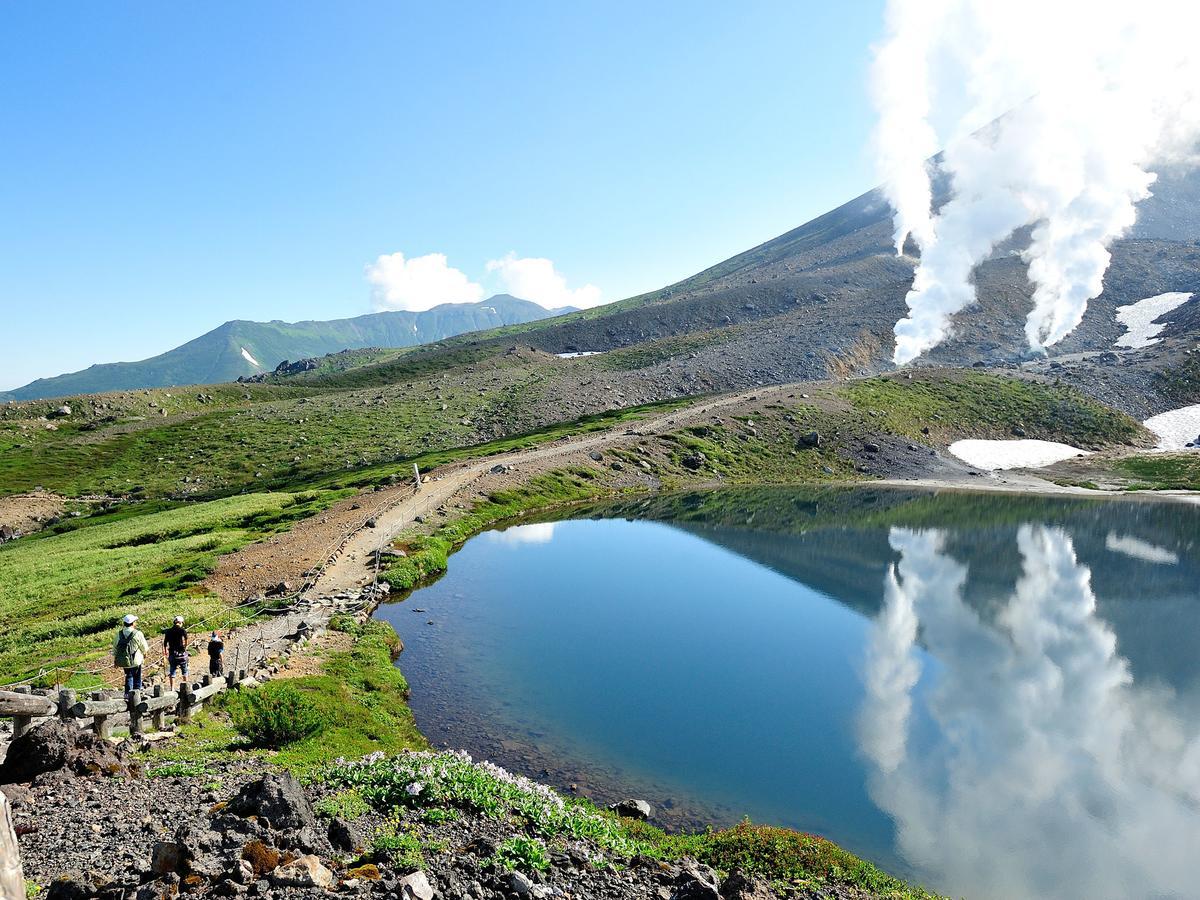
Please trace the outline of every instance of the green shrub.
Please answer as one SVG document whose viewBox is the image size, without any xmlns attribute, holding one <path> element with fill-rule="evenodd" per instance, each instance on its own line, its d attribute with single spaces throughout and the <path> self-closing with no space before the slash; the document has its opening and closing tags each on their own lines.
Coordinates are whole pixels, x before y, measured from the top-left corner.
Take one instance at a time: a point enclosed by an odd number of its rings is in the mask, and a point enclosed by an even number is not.
<svg viewBox="0 0 1200 900">
<path fill-rule="evenodd" d="M 533 870 L 544 871 L 550 866 L 545 844 L 539 840 L 519 835 L 508 839 L 499 846 L 492 860 L 493 865 L 505 871 L 518 871 L 527 872 Z"/>
<path fill-rule="evenodd" d="M 372 855 L 377 859 L 385 859 L 401 870 L 417 870 L 425 867 L 421 844 L 417 836 L 412 831 L 403 828 L 398 820 L 393 818 L 378 830 L 372 842 Z"/>
<path fill-rule="evenodd" d="M 254 745 L 276 749 L 314 735 L 326 725 L 326 720 L 313 702 L 293 686 L 285 682 L 273 682 L 256 689 L 243 691 L 230 698 L 229 711 L 235 728 Z"/>
<path fill-rule="evenodd" d="M 315 805 L 315 809 L 318 814 L 328 818 L 340 818 L 348 820 L 353 820 L 365 815 L 370 811 L 370 807 L 355 790 L 347 790 L 325 797 Z"/>
</svg>

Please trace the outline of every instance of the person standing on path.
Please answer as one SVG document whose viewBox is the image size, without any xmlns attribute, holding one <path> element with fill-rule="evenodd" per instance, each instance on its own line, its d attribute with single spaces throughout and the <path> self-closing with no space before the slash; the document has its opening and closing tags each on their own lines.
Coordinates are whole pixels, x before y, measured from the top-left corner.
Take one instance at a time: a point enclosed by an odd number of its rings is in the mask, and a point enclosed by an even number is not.
<svg viewBox="0 0 1200 900">
<path fill-rule="evenodd" d="M 181 675 L 181 680 L 185 680 L 189 674 L 189 658 L 187 650 L 188 633 L 184 627 L 184 617 L 178 614 L 174 619 L 173 625 L 164 634 L 163 652 L 169 667 L 168 676 L 169 690 L 174 690 L 174 679 L 177 669 Z"/>
<path fill-rule="evenodd" d="M 142 666 L 145 654 L 150 649 L 144 634 L 136 627 L 137 615 L 129 614 L 123 618 L 122 625 L 114 638 L 113 649 L 115 665 L 124 669 L 125 675 L 125 694 L 127 698 L 132 691 L 142 689 Z"/>
<path fill-rule="evenodd" d="M 209 672 L 212 677 L 221 677 L 223 674 L 223 663 L 224 643 L 218 632 L 214 630 L 211 634 L 207 648 L 209 659 Z"/>
</svg>

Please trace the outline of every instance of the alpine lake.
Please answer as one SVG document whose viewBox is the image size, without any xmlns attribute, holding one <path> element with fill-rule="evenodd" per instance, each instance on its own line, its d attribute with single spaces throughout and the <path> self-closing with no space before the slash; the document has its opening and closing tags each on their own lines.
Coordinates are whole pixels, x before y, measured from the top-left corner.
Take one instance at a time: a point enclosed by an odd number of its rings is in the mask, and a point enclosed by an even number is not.
<svg viewBox="0 0 1200 900">
<path fill-rule="evenodd" d="M 675 829 L 750 820 L 819 833 L 901 876 L 948 895 L 976 898 L 1195 897 L 1200 843 L 1200 506 L 1172 500 L 1105 499 L 873 488 L 725 490 L 656 496 L 570 511 L 480 534 L 453 555 L 445 577 L 375 614 L 393 623 L 407 646 L 399 662 L 410 682 L 416 722 L 435 746 L 453 746 L 602 803 L 639 796 L 656 806 L 655 823 Z"/>
</svg>

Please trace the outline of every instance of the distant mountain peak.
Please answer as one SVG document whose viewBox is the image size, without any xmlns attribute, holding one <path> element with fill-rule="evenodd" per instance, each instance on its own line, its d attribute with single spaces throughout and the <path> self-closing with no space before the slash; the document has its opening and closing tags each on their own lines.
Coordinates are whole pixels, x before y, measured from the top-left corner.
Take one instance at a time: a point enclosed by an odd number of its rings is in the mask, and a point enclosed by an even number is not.
<svg viewBox="0 0 1200 900">
<path fill-rule="evenodd" d="M 188 342 L 155 357 L 139 361 L 96 364 L 79 371 L 36 381 L 0 395 L 0 400 L 30 400 L 107 391 L 221 382 L 272 370 L 282 361 L 322 356 L 342 350 L 372 347 L 405 347 L 438 341 L 458 334 L 533 321 L 572 311 L 568 308 L 549 310 L 539 304 L 505 294 L 498 294 L 476 303 L 444 303 L 422 312 L 382 311 L 345 319 L 291 322 L 275 319 L 265 323 L 235 318 Z"/>
</svg>

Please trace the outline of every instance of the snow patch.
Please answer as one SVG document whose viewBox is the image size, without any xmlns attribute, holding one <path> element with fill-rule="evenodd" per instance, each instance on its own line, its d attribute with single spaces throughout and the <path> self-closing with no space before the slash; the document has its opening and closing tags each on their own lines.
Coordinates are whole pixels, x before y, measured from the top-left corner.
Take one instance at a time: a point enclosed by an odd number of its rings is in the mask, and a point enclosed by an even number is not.
<svg viewBox="0 0 1200 900">
<path fill-rule="evenodd" d="M 567 352 L 554 354 L 559 358 L 569 359 L 601 354 L 604 351 L 578 351 L 576 352 Z"/>
<path fill-rule="evenodd" d="M 948 449 L 951 454 L 979 469 L 994 470 L 1043 467 L 1068 458 L 1089 455 L 1088 451 L 1061 443 L 1029 439 L 1005 440 L 970 439 L 953 442 Z"/>
<path fill-rule="evenodd" d="M 1165 548 L 1153 544 L 1131 535 L 1118 535 L 1114 532 L 1109 532 L 1106 537 L 1105 545 L 1108 550 L 1150 563 L 1159 564 L 1177 564 L 1180 560 L 1177 554 Z"/>
<path fill-rule="evenodd" d="M 241 347 L 240 349 L 242 357 L 248 362 L 257 368 L 262 368 L 262 366 L 250 353 L 245 347 Z"/>
<path fill-rule="evenodd" d="M 1200 404 L 1197 404 L 1156 415 L 1144 421 L 1143 425 L 1160 439 L 1156 449 L 1163 450 L 1184 450 L 1189 443 L 1195 444 L 1200 435 Z"/>
<path fill-rule="evenodd" d="M 1140 300 L 1132 304 L 1118 307 L 1116 311 L 1116 320 L 1126 328 L 1126 333 L 1116 341 L 1116 347 L 1139 348 L 1149 346 L 1159 341 L 1158 336 L 1166 325 L 1154 324 L 1157 319 L 1188 301 L 1193 294 L 1185 292 L 1169 292 Z"/>
</svg>

